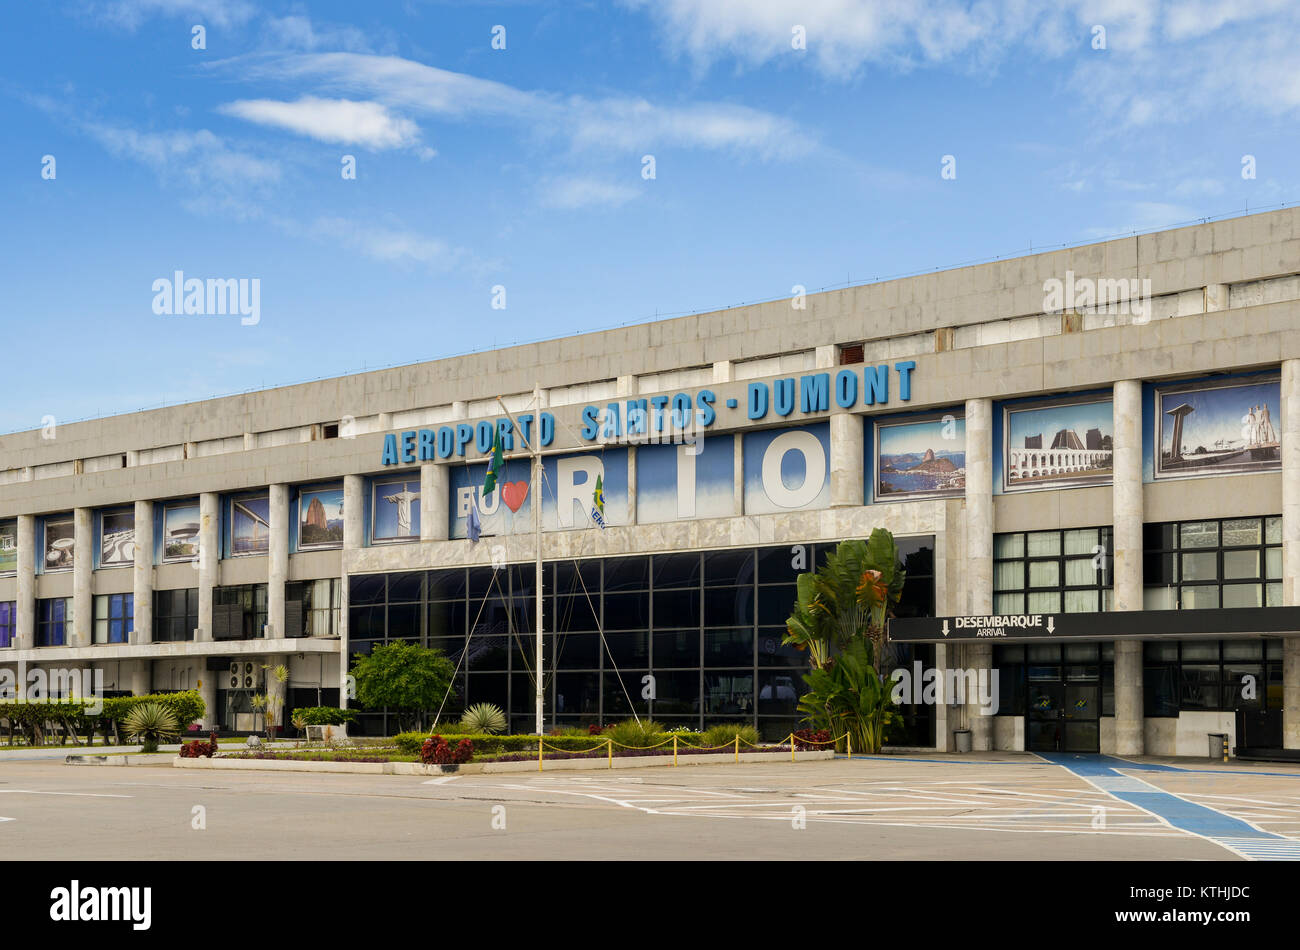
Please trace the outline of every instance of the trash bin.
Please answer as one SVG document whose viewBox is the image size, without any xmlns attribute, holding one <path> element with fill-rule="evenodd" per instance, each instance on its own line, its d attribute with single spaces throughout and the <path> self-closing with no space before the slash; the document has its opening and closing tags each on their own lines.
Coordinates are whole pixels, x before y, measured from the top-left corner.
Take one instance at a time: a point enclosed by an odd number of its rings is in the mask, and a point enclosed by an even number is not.
<svg viewBox="0 0 1300 950">
<path fill-rule="evenodd" d="M 1229 761 L 1229 738 L 1227 734 L 1211 733 L 1208 734 L 1209 746 L 1209 757 L 1213 760 L 1221 760 L 1225 762 Z"/>
<path fill-rule="evenodd" d="M 955 748 L 958 753 L 969 753 L 972 749 L 972 742 L 970 730 L 958 730 L 954 732 L 955 742 Z"/>
</svg>

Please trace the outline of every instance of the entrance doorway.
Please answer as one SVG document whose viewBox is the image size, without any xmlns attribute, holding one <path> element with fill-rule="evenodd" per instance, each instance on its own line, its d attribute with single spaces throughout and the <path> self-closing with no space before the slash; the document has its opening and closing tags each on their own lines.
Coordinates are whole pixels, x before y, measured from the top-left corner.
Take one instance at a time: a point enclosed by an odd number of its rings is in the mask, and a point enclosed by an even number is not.
<svg viewBox="0 0 1300 950">
<path fill-rule="evenodd" d="M 1031 751 L 1093 753 L 1100 752 L 1100 725 L 1102 693 L 1100 656 L 1097 644 L 1071 644 L 1067 645 L 1033 645 L 1026 648 L 1027 685 L 1026 748 Z"/>
</svg>

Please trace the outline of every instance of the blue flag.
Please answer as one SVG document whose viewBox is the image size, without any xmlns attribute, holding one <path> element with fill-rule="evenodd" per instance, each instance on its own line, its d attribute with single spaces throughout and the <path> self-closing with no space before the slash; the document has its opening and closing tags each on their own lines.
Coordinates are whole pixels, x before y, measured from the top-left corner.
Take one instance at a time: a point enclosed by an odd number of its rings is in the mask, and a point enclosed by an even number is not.
<svg viewBox="0 0 1300 950">
<path fill-rule="evenodd" d="M 467 538 L 476 544 L 479 539 L 481 534 L 481 524 L 476 500 L 471 499 L 471 507 L 467 516 Z"/>
</svg>

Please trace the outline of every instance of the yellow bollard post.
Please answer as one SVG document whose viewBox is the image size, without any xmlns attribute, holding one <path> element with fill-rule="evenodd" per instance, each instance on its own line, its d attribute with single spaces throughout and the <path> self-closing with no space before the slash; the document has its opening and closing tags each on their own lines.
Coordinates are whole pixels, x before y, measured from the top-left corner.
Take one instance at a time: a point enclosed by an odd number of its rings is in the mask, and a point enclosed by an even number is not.
<svg viewBox="0 0 1300 950">
<path fill-rule="evenodd" d="M 674 766 L 677 766 L 678 762 L 677 754 L 678 750 L 678 738 L 675 734 L 673 737 L 673 752 Z"/>
<path fill-rule="evenodd" d="M 542 761 L 543 757 L 543 738 L 539 735 L 538 756 L 538 769 L 540 773 L 543 769 Z"/>
<path fill-rule="evenodd" d="M 739 734 L 737 733 L 735 737 L 734 745 L 735 749 L 735 762 L 738 763 L 739 761 Z"/>
<path fill-rule="evenodd" d="M 846 733 L 847 747 L 847 756 L 851 761 L 852 754 L 851 733 Z"/>
<path fill-rule="evenodd" d="M 791 759 L 792 763 L 795 762 L 795 742 L 793 732 L 790 737 L 791 749 Z"/>
<path fill-rule="evenodd" d="M 612 745 L 613 747 L 612 739 L 607 739 L 608 759 L 608 767 L 612 770 Z"/>
</svg>

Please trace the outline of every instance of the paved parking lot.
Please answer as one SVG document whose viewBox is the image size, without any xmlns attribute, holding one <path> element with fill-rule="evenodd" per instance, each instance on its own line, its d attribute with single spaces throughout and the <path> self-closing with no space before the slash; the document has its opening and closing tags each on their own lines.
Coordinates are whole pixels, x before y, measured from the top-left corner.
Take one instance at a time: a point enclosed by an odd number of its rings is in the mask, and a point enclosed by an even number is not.
<svg viewBox="0 0 1300 950">
<path fill-rule="evenodd" d="M 665 859 L 718 858 L 1024 859 L 1291 860 L 1300 858 L 1300 769 L 1283 766 L 1212 765 L 1074 757 L 1048 761 L 1034 755 L 916 756 L 792 763 L 665 767 L 612 773 L 565 772 L 443 777 L 196 771 L 157 767 L 77 767 L 41 760 L 0 760 L 0 846 L 7 857 L 43 859 L 156 858 Z"/>
</svg>

